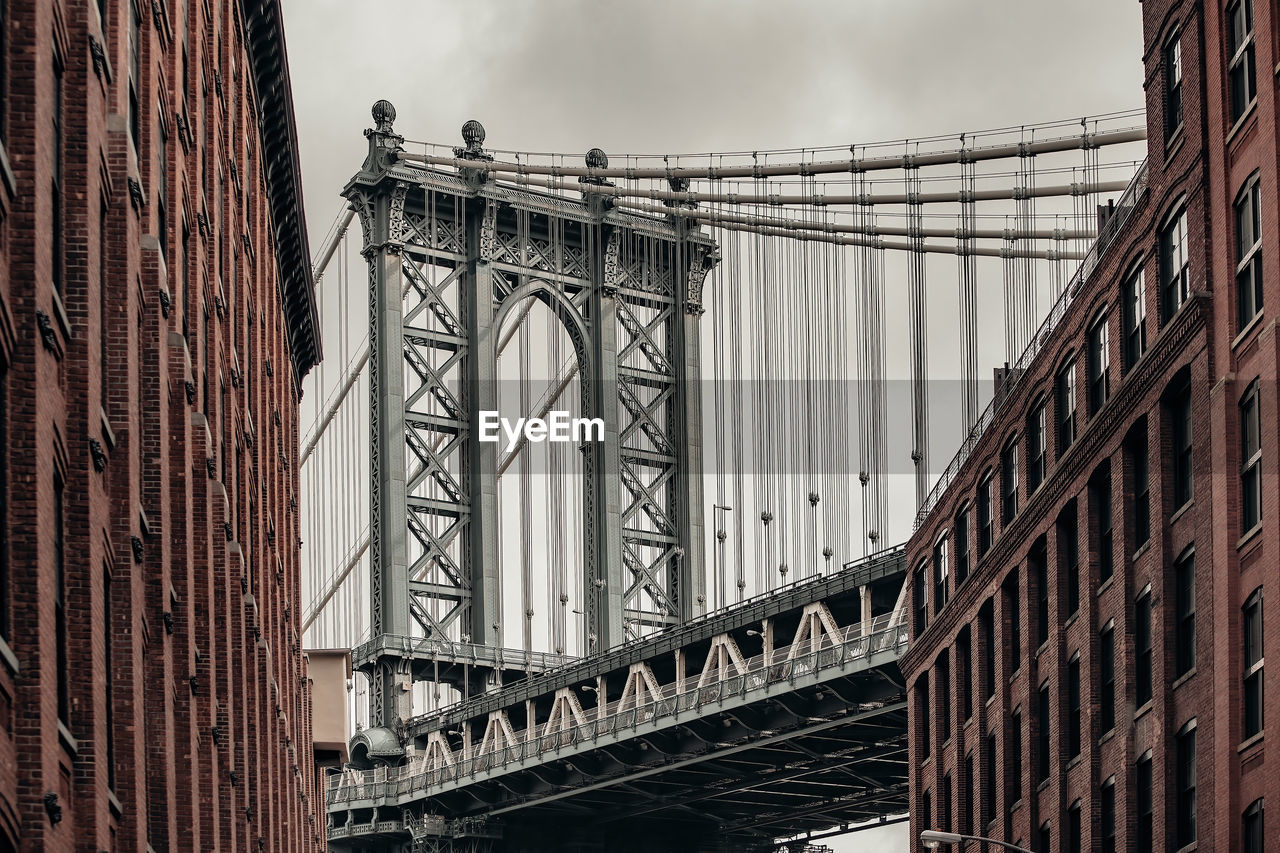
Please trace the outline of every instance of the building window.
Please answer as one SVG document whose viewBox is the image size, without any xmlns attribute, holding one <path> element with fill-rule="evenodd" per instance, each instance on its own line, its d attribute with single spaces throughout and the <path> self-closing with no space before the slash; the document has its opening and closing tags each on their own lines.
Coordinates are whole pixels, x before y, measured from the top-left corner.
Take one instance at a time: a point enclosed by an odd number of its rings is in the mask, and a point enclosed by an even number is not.
<svg viewBox="0 0 1280 853">
<path fill-rule="evenodd" d="M 1027 463 L 1028 493 L 1032 493 L 1043 483 L 1046 472 L 1046 413 L 1044 400 L 1040 399 L 1033 406 L 1026 423 Z"/>
<path fill-rule="evenodd" d="M 948 541 L 945 535 L 936 542 L 933 551 L 934 613 L 939 613 L 946 605 L 948 598 L 948 577 L 949 573 L 948 558 Z"/>
<path fill-rule="evenodd" d="M 1051 726 L 1050 719 L 1051 713 L 1049 689 L 1049 685 L 1047 681 L 1041 685 L 1038 693 L 1037 720 L 1037 784 L 1048 779 L 1050 774 Z"/>
<path fill-rule="evenodd" d="M 1137 810 L 1136 845 L 1134 853 L 1153 853 L 1154 839 L 1154 797 L 1151 752 L 1147 751 L 1137 761 L 1135 787 Z"/>
<path fill-rule="evenodd" d="M 994 609 L 992 601 L 988 599 L 979 610 L 980 639 L 983 653 L 983 677 L 986 689 L 986 698 L 995 695 L 996 679 L 996 640 L 994 622 Z"/>
<path fill-rule="evenodd" d="M 1067 819 L 1067 832 L 1064 846 L 1066 853 L 1081 853 L 1082 845 L 1082 830 L 1081 801 L 1077 800 L 1069 807 Z"/>
<path fill-rule="evenodd" d="M 926 629 L 928 622 L 928 600 L 929 596 L 928 581 L 928 568 L 927 561 L 922 560 L 915 570 L 914 596 L 915 611 L 914 628 L 917 637 Z"/>
<path fill-rule="evenodd" d="M 1230 57 L 1228 69 L 1230 96 L 1230 118 L 1233 125 L 1250 109 L 1256 96 L 1256 86 L 1253 9 L 1253 0 L 1237 0 L 1227 7 L 1228 53 Z"/>
<path fill-rule="evenodd" d="M 1057 525 L 1058 561 L 1058 570 L 1066 604 L 1066 615 L 1069 619 L 1078 612 L 1080 605 L 1080 577 L 1078 531 L 1075 502 L 1071 501 L 1059 517 Z"/>
<path fill-rule="evenodd" d="M 957 587 L 964 582 L 970 572 L 969 523 L 969 509 L 966 505 L 956 516 L 954 520 L 955 570 L 955 582 Z"/>
<path fill-rule="evenodd" d="M 934 711 L 930 703 L 929 676 L 927 672 L 918 679 L 916 686 L 916 706 L 919 731 L 918 744 L 918 759 L 921 761 L 929 759 L 931 752 L 930 719 Z"/>
<path fill-rule="evenodd" d="M 960 799 L 962 806 L 959 815 L 960 819 L 959 833 L 966 834 L 973 832 L 972 817 L 972 812 L 975 799 L 975 792 L 976 782 L 974 766 L 974 756 L 972 750 L 966 754 L 964 761 L 964 774 L 963 782 L 965 790 Z"/>
<path fill-rule="evenodd" d="M 1099 829 L 1101 853 L 1116 853 L 1116 802 L 1115 779 L 1112 775 L 1101 785 L 1099 810 L 1100 814 L 1100 824 Z"/>
<path fill-rule="evenodd" d="M 1176 833 L 1176 848 L 1182 848 L 1196 841 L 1196 732 L 1194 720 L 1183 727 L 1176 740 Z"/>
<path fill-rule="evenodd" d="M 140 105 L 139 96 L 141 75 L 140 68 L 141 37 L 140 32 L 142 17 L 136 1 L 130 3 L 128 49 L 129 53 L 128 102 L 128 116 L 130 135 L 135 151 L 140 150 Z"/>
<path fill-rule="evenodd" d="M 114 685 L 115 676 L 112 668 L 114 664 L 113 621 L 114 599 L 110 571 L 104 566 L 102 575 L 103 595 L 103 613 L 102 634 L 104 658 L 107 662 L 105 677 L 105 716 L 104 720 L 106 769 L 108 786 L 113 791 L 116 787 L 114 714 L 115 708 Z"/>
<path fill-rule="evenodd" d="M 1073 358 L 1061 368 L 1057 375 L 1055 383 L 1057 429 L 1057 452 L 1059 459 L 1075 440 L 1076 434 L 1076 396 L 1075 361 Z"/>
<path fill-rule="evenodd" d="M 1051 825 L 1050 821 L 1045 820 L 1040 826 L 1037 832 L 1035 842 L 1033 846 L 1033 853 L 1052 853 L 1052 846 L 1051 842 L 1052 836 Z"/>
<path fill-rule="evenodd" d="M 1236 275 L 1238 318 L 1238 327 L 1241 331 L 1261 312 L 1263 305 L 1263 294 L 1259 176 L 1255 173 L 1249 180 L 1235 204 L 1236 248 Z"/>
<path fill-rule="evenodd" d="M 52 284 L 59 297 L 66 297 L 65 284 L 66 262 L 64 181 L 65 173 L 64 111 L 65 107 L 64 66 L 60 52 L 55 50 L 53 60 L 54 86 L 51 116 L 53 136 L 51 197 L 51 231 L 50 235 Z"/>
<path fill-rule="evenodd" d="M 983 820 L 984 826 L 990 826 L 994 821 L 997 813 L 996 806 L 996 774 L 999 766 L 997 762 L 997 740 L 994 730 L 986 736 L 986 782 L 983 786 Z"/>
<path fill-rule="evenodd" d="M 1109 399 L 1109 336 L 1108 317 L 1105 311 L 1095 321 L 1087 333 L 1088 348 L 1087 355 L 1088 388 L 1090 416 L 1096 415 Z"/>
<path fill-rule="evenodd" d="M 1099 732 L 1104 734 L 1114 729 L 1115 725 L 1115 643 L 1113 623 L 1109 623 L 1100 634 L 1098 675 L 1099 679 Z"/>
<path fill-rule="evenodd" d="M 10 446 L 8 426 L 9 422 L 7 405 L 9 388 L 8 363 L 0 359 L 0 638 L 8 643 L 12 638 L 11 610 L 12 606 L 12 581 L 10 561 L 10 541 L 8 489 L 9 481 L 8 455 Z M 5 0 L 0 0 L 1 7 Z"/>
<path fill-rule="evenodd" d="M 939 816 L 938 820 L 940 829 L 945 832 L 950 832 L 952 828 L 952 777 L 949 770 L 942 780 L 939 791 L 939 802 L 938 806 Z"/>
<path fill-rule="evenodd" d="M 1189 260 L 1187 240 L 1187 219 L 1185 206 L 1179 209 L 1160 232 L 1161 295 L 1163 318 L 1165 323 L 1174 316 L 1189 296 Z"/>
<path fill-rule="evenodd" d="M 1069 759 L 1073 759 L 1080 754 L 1082 747 L 1082 738 L 1081 665 L 1078 652 L 1068 664 L 1068 699 L 1067 754 Z"/>
<path fill-rule="evenodd" d="M 1015 709 L 1010 716 L 1006 742 L 1007 764 L 1007 788 L 1006 801 L 1007 805 L 1011 810 L 1022 798 L 1022 730 L 1022 716 L 1021 709 Z"/>
<path fill-rule="evenodd" d="M 1249 597 L 1243 607 L 1243 678 L 1244 684 L 1243 733 L 1246 740 L 1264 731 L 1264 695 L 1263 674 L 1264 664 L 1263 613 L 1262 607 L 1263 597 L 1262 588 L 1258 587 Z"/>
<path fill-rule="evenodd" d="M 1131 509 L 1133 517 L 1133 541 L 1130 553 L 1134 552 L 1150 540 L 1150 487 L 1148 445 L 1146 421 L 1144 417 L 1133 428 L 1126 443 L 1132 474 L 1133 497 L 1131 503 Z"/>
<path fill-rule="evenodd" d="M 958 669 L 957 689 L 960 695 L 960 705 L 963 715 L 962 719 L 967 720 L 971 719 L 973 714 L 972 696 L 974 691 L 972 681 L 973 676 L 972 665 L 972 636 L 971 629 L 966 625 L 957 635 L 956 653 Z"/>
<path fill-rule="evenodd" d="M 1145 321 L 1146 317 L 1145 294 L 1145 277 L 1142 263 L 1138 262 L 1130 272 L 1124 283 L 1124 296 L 1122 305 L 1124 358 L 1126 369 L 1133 367 L 1146 351 L 1146 338 Z"/>
<path fill-rule="evenodd" d="M 1097 534 L 1098 575 L 1100 584 L 1110 579 L 1114 571 L 1113 534 L 1113 520 L 1110 470 L 1108 466 L 1093 477 L 1089 489 L 1089 498 Z"/>
<path fill-rule="evenodd" d="M 1264 837 L 1264 800 L 1260 798 L 1252 802 L 1249 807 L 1244 811 L 1242 819 L 1242 847 L 1243 853 L 1263 853 L 1265 848 Z"/>
<path fill-rule="evenodd" d="M 1261 522 L 1261 467 L 1260 418 L 1258 394 L 1259 383 L 1255 380 L 1246 392 L 1240 403 L 1242 518 L 1242 529 L 1246 532 L 1251 530 Z"/>
<path fill-rule="evenodd" d="M 943 744 L 951 739 L 951 718 L 954 711 L 951 699 L 951 684 L 949 660 L 945 651 L 937 659 L 935 667 L 935 675 L 937 682 L 937 694 L 938 700 L 935 704 L 940 715 L 939 738 Z"/>
<path fill-rule="evenodd" d="M 991 548 L 993 541 L 993 526 L 994 522 L 993 503 L 993 476 L 989 471 L 978 485 L 978 555 L 980 559 Z"/>
<path fill-rule="evenodd" d="M 1139 708 L 1152 699 L 1153 683 L 1152 606 L 1150 587 L 1147 587 L 1135 602 L 1135 701 Z"/>
<path fill-rule="evenodd" d="M 1175 679 L 1191 671 L 1196 664 L 1195 627 L 1195 561 L 1194 552 L 1188 552 L 1174 565 L 1175 601 Z"/>
<path fill-rule="evenodd" d="M 1039 648 L 1048 642 L 1050 622 L 1049 605 L 1049 575 L 1046 548 L 1042 537 L 1033 546 L 1028 555 L 1028 572 L 1035 585 L 1036 605 L 1036 647 Z"/>
<path fill-rule="evenodd" d="M 54 527 L 52 532 L 55 558 L 54 601 L 54 619 L 56 652 L 57 709 L 59 721 L 70 728 L 70 677 L 68 633 L 69 629 L 66 602 L 66 564 L 64 479 L 60 473 L 55 473 L 53 487 L 54 511 Z"/>
<path fill-rule="evenodd" d="M 1182 98 L 1182 79 L 1181 34 L 1176 32 L 1164 48 L 1165 92 L 1165 124 L 1166 140 L 1172 139 L 1177 130 L 1181 128 L 1183 121 Z"/>
<path fill-rule="evenodd" d="M 1004 585 L 1004 601 L 1008 618 L 1009 632 L 1008 645 L 1010 658 L 1009 663 L 1009 673 L 1015 673 L 1021 668 L 1021 612 L 1017 570 L 1015 568 L 1009 575 Z"/>
<path fill-rule="evenodd" d="M 0 148 L 4 147 L 7 136 L 5 129 L 8 113 L 8 91 L 7 87 L 8 79 L 7 69 L 8 63 L 8 0 L 0 0 Z"/>
<path fill-rule="evenodd" d="M 1018 487 L 1019 483 L 1018 462 L 1018 449 L 1017 436 L 1009 438 L 1002 453 L 1001 465 L 1002 497 L 1002 528 L 1010 525 L 1018 510 Z"/>
<path fill-rule="evenodd" d="M 931 793 L 928 789 L 922 792 L 920 800 L 920 809 L 922 825 L 928 827 L 932 827 L 932 810 Z"/>
<path fill-rule="evenodd" d="M 1194 496 L 1192 459 L 1193 453 L 1192 406 L 1189 379 L 1173 397 L 1169 408 L 1172 424 L 1173 452 L 1173 506 L 1175 511 L 1190 502 Z"/>
</svg>

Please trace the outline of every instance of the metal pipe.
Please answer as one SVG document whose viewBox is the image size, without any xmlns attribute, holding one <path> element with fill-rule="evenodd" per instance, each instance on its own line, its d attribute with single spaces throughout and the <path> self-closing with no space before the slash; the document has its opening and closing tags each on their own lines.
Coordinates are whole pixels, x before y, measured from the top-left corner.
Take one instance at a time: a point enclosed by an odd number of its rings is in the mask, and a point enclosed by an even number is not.
<svg viewBox="0 0 1280 853">
<path fill-rule="evenodd" d="M 1076 183 L 1025 188 L 1015 187 L 973 191 L 902 193 L 879 195 L 870 194 L 833 194 L 733 193 L 657 190 L 638 190 L 592 184 L 569 184 L 559 180 L 538 180 L 520 177 L 510 181 L 513 185 L 580 192 L 584 195 L 598 195 L 616 198 L 634 198 L 690 204 L 708 203 L 721 204 L 801 205 L 822 206 L 845 205 L 864 207 L 887 204 L 923 204 L 1010 200 L 1052 197 L 1077 197 L 1095 193 L 1121 192 L 1129 186 L 1130 180 L 1101 181 L 1093 183 Z"/>
<path fill-rule="evenodd" d="M 753 216 L 704 210 L 639 204 L 623 201 L 617 207 L 652 215 L 676 215 L 714 224 L 731 223 L 801 229 L 816 232 L 895 236 L 945 237 L 987 239 L 1035 239 L 1060 240 L 1094 238 L 1097 232 L 1091 230 L 1067 229 L 975 229 L 969 232 L 954 228 L 921 228 L 913 235 L 910 228 L 878 225 L 868 227 L 842 223 L 820 223 L 780 217 Z"/>
<path fill-rule="evenodd" d="M 938 152 L 867 158 L 860 158 L 804 163 L 720 167 L 606 168 L 552 166 L 479 160 L 402 152 L 397 153 L 399 158 L 432 165 L 529 175 L 543 175 L 555 177 L 619 178 L 630 180 L 655 179 L 681 179 L 712 180 L 850 173 L 984 161 L 1073 150 L 1098 148 L 1109 145 L 1142 141 L 1147 138 L 1146 126 L 1118 130 L 1085 133 L 1037 141 L 1010 143 L 982 148 L 961 148 Z"/>
</svg>

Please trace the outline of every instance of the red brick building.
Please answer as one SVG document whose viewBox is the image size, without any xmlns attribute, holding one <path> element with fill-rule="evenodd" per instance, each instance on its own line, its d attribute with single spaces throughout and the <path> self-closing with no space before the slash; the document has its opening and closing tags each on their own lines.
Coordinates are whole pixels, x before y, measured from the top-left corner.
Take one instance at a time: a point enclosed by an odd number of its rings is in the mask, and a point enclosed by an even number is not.
<svg viewBox="0 0 1280 853">
<path fill-rule="evenodd" d="M 278 0 L 0 0 L 0 505 L 0 851 L 322 850 L 321 794 L 311 764 L 308 672 L 300 646 L 297 406 L 301 378 L 318 358 L 318 341 L 280 9 Z"/>
<path fill-rule="evenodd" d="M 1034 358 L 1007 378 L 989 424 L 910 540 L 912 643 L 902 665 L 910 690 L 912 839 L 928 828 L 992 837 L 1040 851 L 1272 850 L 1280 846 L 1280 818 L 1264 819 L 1265 805 L 1280 806 L 1280 749 L 1268 748 L 1263 697 L 1280 695 L 1276 667 L 1264 668 L 1264 651 L 1280 649 L 1280 616 L 1263 611 L 1280 599 L 1280 415 L 1277 411 L 1277 308 L 1280 304 L 1280 217 L 1276 120 L 1280 25 L 1276 0 L 1146 0 L 1143 4 L 1149 158 L 1145 173 L 1102 230 L 1096 262 Z"/>
</svg>

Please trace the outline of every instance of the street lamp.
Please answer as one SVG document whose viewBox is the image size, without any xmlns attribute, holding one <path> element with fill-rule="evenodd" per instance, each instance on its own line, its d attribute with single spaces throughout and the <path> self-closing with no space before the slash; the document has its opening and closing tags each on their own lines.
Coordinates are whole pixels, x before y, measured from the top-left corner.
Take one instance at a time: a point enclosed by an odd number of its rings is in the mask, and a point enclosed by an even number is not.
<svg viewBox="0 0 1280 853">
<path fill-rule="evenodd" d="M 938 849 L 944 846 L 949 846 L 966 842 L 976 842 L 996 845 L 1020 853 L 1032 853 L 1026 849 L 1013 844 L 983 837 L 931 830 L 923 830 L 920 835 L 920 842 L 930 849 Z"/>
</svg>

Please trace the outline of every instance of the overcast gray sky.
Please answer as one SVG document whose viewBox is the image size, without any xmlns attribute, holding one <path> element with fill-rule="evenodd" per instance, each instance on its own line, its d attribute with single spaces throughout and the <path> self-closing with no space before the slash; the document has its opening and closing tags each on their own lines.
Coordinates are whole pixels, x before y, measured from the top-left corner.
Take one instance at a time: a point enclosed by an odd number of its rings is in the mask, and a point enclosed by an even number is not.
<svg viewBox="0 0 1280 853">
<path fill-rule="evenodd" d="M 387 98 L 398 108 L 397 130 L 410 139 L 456 144 L 462 122 L 475 117 L 485 125 L 492 148 L 576 152 L 598 145 L 611 154 L 722 151 L 851 144 L 1034 123 L 1127 109 L 1143 105 L 1139 0 L 720 0 L 524 0 L 433 0 L 425 1 L 284 0 L 289 56 L 313 249 L 344 204 L 337 193 L 362 162 L 372 101 Z M 843 851 L 907 850 L 906 831 L 901 825 L 826 842 Z"/>
</svg>

